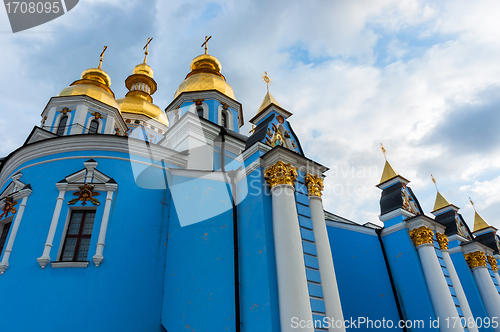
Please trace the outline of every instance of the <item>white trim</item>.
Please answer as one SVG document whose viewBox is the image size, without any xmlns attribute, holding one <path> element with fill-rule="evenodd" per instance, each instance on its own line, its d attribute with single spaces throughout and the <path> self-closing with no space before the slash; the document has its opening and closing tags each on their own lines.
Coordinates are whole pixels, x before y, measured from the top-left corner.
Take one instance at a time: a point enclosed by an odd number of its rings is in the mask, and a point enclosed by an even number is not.
<svg viewBox="0 0 500 332">
<path fill-rule="evenodd" d="M 96 253 L 93 257 L 93 262 L 97 268 L 102 262 L 104 258 L 103 256 L 103 252 L 105 244 L 105 241 L 108 224 L 111 209 L 111 205 L 113 198 L 113 192 L 117 189 L 117 185 L 107 185 L 108 189 L 107 194 L 102 220 L 97 244 Z"/>
<path fill-rule="evenodd" d="M 71 112 L 67 112 L 66 114 L 60 113 L 60 114 L 56 116 L 56 119 L 54 123 L 58 123 L 52 128 L 52 132 L 56 134 L 56 136 L 59 129 L 60 123 L 63 117 L 66 116 L 67 116 L 68 120 L 67 121 L 64 129 L 64 133 L 60 136 L 64 136 L 68 135 L 72 127 L 71 122 L 72 116 Z"/>
<path fill-rule="evenodd" d="M 203 118 L 207 120 L 209 120 L 209 106 L 205 103 L 204 102 L 200 105 L 196 105 L 196 103 L 193 103 L 189 108 L 188 112 L 190 112 L 198 116 L 197 112 L 197 108 L 200 107 L 202 107 L 203 111 Z"/>
<path fill-rule="evenodd" d="M 105 128 L 104 128 L 102 119 L 96 119 L 95 116 L 94 116 L 89 117 L 89 118 L 84 126 L 84 134 L 88 134 L 89 133 L 90 125 L 93 120 L 96 120 L 98 123 L 97 134 L 99 134 L 103 133 L 103 132 Z M 111 132 L 105 132 L 108 134 L 114 134 Z"/>
<path fill-rule="evenodd" d="M 356 232 L 370 235 L 375 236 L 377 236 L 376 231 L 373 229 L 362 226 L 363 225 L 346 224 L 329 220 L 325 220 L 326 226 L 342 229 Z"/>
<path fill-rule="evenodd" d="M 222 124 L 222 114 L 225 113 L 226 115 L 227 125 L 226 129 L 233 130 L 234 125 L 232 124 L 234 123 L 232 111 L 231 112 L 230 108 L 226 109 L 224 109 L 223 105 L 221 105 L 218 107 L 217 114 L 217 121 L 218 125 L 223 127 Z"/>
<path fill-rule="evenodd" d="M 19 206 L 19 209 L 15 215 L 15 219 L 10 230 L 10 234 L 8 242 L 5 248 L 4 253 L 2 260 L 0 264 L 0 274 L 4 274 L 7 269 L 9 265 L 9 260 L 17 233 L 24 213 L 28 198 L 32 191 L 29 189 L 29 195 L 24 196 Z M 1 231 L 0 229 L 0 235 L 3 228 L 3 226 Z"/>
<path fill-rule="evenodd" d="M 382 222 L 384 222 L 394 218 L 400 215 L 401 215 L 405 218 L 404 219 L 413 217 L 416 215 L 404 209 L 400 208 L 397 209 L 393 210 L 384 214 L 379 216 L 379 220 Z"/>
<path fill-rule="evenodd" d="M 88 260 L 84 262 L 51 262 L 51 267 L 54 268 L 87 268 L 89 264 Z"/>
</svg>

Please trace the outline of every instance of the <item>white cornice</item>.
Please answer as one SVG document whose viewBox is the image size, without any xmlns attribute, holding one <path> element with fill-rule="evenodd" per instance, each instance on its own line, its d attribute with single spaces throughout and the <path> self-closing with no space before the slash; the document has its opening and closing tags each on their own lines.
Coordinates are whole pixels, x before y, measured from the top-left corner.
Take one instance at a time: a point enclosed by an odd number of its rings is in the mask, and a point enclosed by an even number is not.
<svg viewBox="0 0 500 332">
<path fill-rule="evenodd" d="M 476 251 L 481 251 L 485 253 L 487 255 L 493 255 L 494 250 L 478 241 L 472 241 L 472 242 L 461 245 L 462 252 L 465 254 Z"/>
<path fill-rule="evenodd" d="M 434 231 L 441 233 L 444 233 L 446 228 L 444 225 L 424 215 L 417 215 L 417 216 L 411 219 L 406 221 L 407 227 L 410 230 L 423 226 L 424 226 L 428 227 Z"/>
<path fill-rule="evenodd" d="M 365 227 L 361 225 L 349 224 L 348 224 L 326 220 L 326 225 L 328 226 L 342 229 L 356 232 L 370 235 L 375 236 L 377 236 L 376 232 L 374 229 Z"/>
<path fill-rule="evenodd" d="M 81 95 L 79 96 L 57 96 L 51 98 L 41 114 L 42 118 L 49 112 L 51 108 L 61 105 L 73 104 L 78 105 L 83 105 L 108 115 L 112 115 L 116 120 L 120 130 L 124 132 L 127 131 L 128 128 L 124 120 L 121 115 L 120 110 L 109 105 L 105 104 L 90 97 L 85 95 Z"/>
<path fill-rule="evenodd" d="M 304 157 L 292 151 L 285 148 L 279 147 L 275 147 L 261 157 L 264 161 L 265 166 L 268 167 L 275 164 L 277 161 L 281 161 L 285 163 L 289 163 L 296 168 L 304 173 L 309 173 L 320 176 L 320 177 L 324 177 L 323 173 L 327 171 L 328 168 Z"/>
<path fill-rule="evenodd" d="M 282 108 L 275 106 L 277 105 L 272 104 L 266 108 L 263 113 L 258 114 L 251 119 L 250 121 L 252 124 L 256 124 L 269 115 L 273 111 L 280 115 L 282 115 L 285 119 L 289 118 L 292 114 L 293 113 L 289 112 Z"/>
<path fill-rule="evenodd" d="M 400 208 L 397 209 L 393 210 L 384 214 L 380 216 L 379 215 L 379 220 L 383 222 L 387 221 L 400 215 L 401 215 L 405 218 L 404 219 L 413 217 L 416 215 L 404 209 Z"/>
<path fill-rule="evenodd" d="M 5 163 L 1 171 L 0 178 L 0 187 L 11 174 L 23 164 L 35 159 L 63 153 L 71 153 L 83 151 L 91 151 L 117 152 L 159 161 L 166 160 L 169 164 L 180 167 L 185 168 L 187 164 L 187 159 L 185 155 L 155 144 L 148 144 L 141 140 L 119 136 L 109 135 L 73 135 L 49 139 L 25 146 L 15 151 Z M 57 158 L 57 160 L 72 158 L 102 158 L 128 160 L 127 158 L 123 158 L 106 156 L 99 156 L 94 153 L 93 155 L 85 156 L 73 156 L 62 158 Z M 37 163 L 51 162 L 51 160 Z"/>
<path fill-rule="evenodd" d="M 206 91 L 196 91 L 184 92 L 179 95 L 173 102 L 164 109 L 167 114 L 181 106 L 186 102 L 193 102 L 194 99 L 214 99 L 218 101 L 229 105 L 229 107 L 237 111 L 239 120 L 238 118 L 239 127 L 243 126 L 244 122 L 242 105 L 235 100 L 216 90 L 210 90 Z"/>
</svg>

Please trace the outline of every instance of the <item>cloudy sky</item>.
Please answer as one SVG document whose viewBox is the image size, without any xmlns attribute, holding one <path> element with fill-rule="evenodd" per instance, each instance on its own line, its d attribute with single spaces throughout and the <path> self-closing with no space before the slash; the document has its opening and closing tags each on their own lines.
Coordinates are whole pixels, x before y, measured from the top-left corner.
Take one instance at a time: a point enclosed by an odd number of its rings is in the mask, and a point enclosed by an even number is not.
<svg viewBox="0 0 500 332">
<path fill-rule="evenodd" d="M 188 72 L 190 61 L 203 51 L 200 46 L 206 35 L 213 35 L 208 52 L 221 60 L 223 74 L 232 86 L 248 120 L 255 114 L 267 90 L 260 77 L 265 70 L 273 79 L 271 93 L 283 107 L 294 114 L 289 120 L 297 133 L 307 156 L 329 167 L 324 199 L 327 210 L 361 223 L 378 220 L 380 191 L 374 186 L 379 182 L 384 160 L 379 146 L 383 141 L 390 162 L 399 173 L 411 180 L 411 185 L 427 215 L 433 209 L 435 189 L 430 177 L 431 172 L 438 181 L 439 189 L 448 200 L 458 206 L 472 229 L 474 214 L 467 197 L 472 197 L 480 214 L 491 224 L 500 228 L 500 50 L 500 4 L 496 1 L 451 1 L 429 2 L 413 0 L 341 1 L 314 0 L 304 1 L 255 1 L 243 0 L 195 1 L 82 0 L 73 10 L 56 20 L 24 32 L 12 34 L 6 12 L 0 9 L 0 156 L 4 156 L 22 144 L 33 127 L 41 122 L 40 115 L 48 100 L 78 78 L 83 70 L 97 66 L 102 46 L 108 46 L 103 67 L 112 77 L 112 88 L 119 99 L 127 92 L 123 82 L 136 64 L 142 62 L 146 37 L 154 37 L 148 62 L 154 70 L 159 89 L 153 101 L 163 109 L 171 102 L 175 91 Z M 240 132 L 247 134 L 251 127 L 247 122 Z"/>
</svg>

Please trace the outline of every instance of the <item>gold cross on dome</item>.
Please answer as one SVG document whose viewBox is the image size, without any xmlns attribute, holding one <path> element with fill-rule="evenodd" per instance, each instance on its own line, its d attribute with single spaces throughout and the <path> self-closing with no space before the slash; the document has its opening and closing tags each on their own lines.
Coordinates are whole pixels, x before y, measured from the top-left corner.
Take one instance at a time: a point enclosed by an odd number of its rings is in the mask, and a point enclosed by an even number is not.
<svg viewBox="0 0 500 332">
<path fill-rule="evenodd" d="M 211 38 L 213 36 L 205 36 L 205 42 L 200 46 L 205 48 L 205 54 L 209 54 L 207 53 L 208 51 L 208 42 Z"/>
<path fill-rule="evenodd" d="M 381 144 L 381 149 L 383 153 L 386 160 L 387 161 L 386 153 L 386 149 L 384 147 L 382 143 Z"/>
<path fill-rule="evenodd" d="M 107 49 L 107 46 L 104 46 L 102 53 L 100 55 L 100 62 L 98 68 L 99 69 L 101 69 L 102 63 L 103 62 L 103 58 L 104 54 Z"/>
<path fill-rule="evenodd" d="M 263 72 L 265 73 L 261 76 L 263 80 L 266 83 L 267 87 L 267 92 L 269 92 L 269 86 L 272 82 L 271 78 L 270 77 L 267 72 Z"/>
<path fill-rule="evenodd" d="M 153 40 L 153 37 L 149 38 L 148 38 L 147 42 L 143 49 L 145 50 L 145 55 L 144 62 L 146 65 L 147 61 L 147 57 L 149 53 L 148 50 L 150 42 Z"/>
</svg>

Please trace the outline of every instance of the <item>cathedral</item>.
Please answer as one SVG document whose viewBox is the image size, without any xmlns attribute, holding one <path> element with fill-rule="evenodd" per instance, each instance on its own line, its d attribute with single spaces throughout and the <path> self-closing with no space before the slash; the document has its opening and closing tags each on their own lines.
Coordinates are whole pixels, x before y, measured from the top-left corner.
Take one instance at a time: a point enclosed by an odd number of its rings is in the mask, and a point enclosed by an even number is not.
<svg viewBox="0 0 500 332">
<path fill-rule="evenodd" d="M 476 211 L 472 231 L 456 206 L 437 191 L 434 210 L 424 213 L 408 179 L 399 174 L 386 159 L 380 182 L 380 220 L 384 227 L 369 222 L 362 225 L 324 210 L 322 198 L 328 168 L 308 158 L 292 126 L 292 110 L 285 110 L 268 90 L 259 109 L 244 110 L 223 74 L 221 62 L 208 53 L 206 37 L 205 52 L 192 60 L 188 72 L 164 110 L 152 102 L 157 86 L 152 69 L 147 63 L 149 39 L 143 62 L 134 67 L 125 82 L 129 93 L 118 99 L 111 88 L 111 78 L 103 69 L 104 48 L 98 67 L 85 70 L 79 78 L 49 100 L 41 113 L 41 125 L 35 126 L 23 145 L 0 160 L 0 292 L 3 305 L 0 311 L 0 332 L 73 331 L 233 332 L 352 331 L 413 331 L 500 332 L 499 239 L 495 230 Z M 247 135 L 239 132 L 247 116 L 254 129 Z"/>
</svg>

